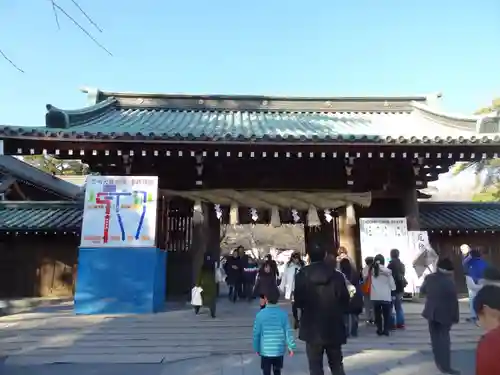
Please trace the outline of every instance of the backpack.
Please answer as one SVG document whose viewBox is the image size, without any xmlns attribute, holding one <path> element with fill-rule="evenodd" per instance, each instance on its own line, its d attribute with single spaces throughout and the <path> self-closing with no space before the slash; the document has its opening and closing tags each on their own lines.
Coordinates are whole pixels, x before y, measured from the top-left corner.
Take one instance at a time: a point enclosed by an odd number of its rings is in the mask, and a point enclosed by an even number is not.
<svg viewBox="0 0 500 375">
<path fill-rule="evenodd" d="M 343 273 L 342 273 L 344 277 L 347 289 L 349 293 L 350 298 L 348 312 L 349 314 L 353 314 L 360 315 L 363 309 L 363 298 L 361 292 L 360 294 L 359 286 L 355 285 L 349 281 Z"/>
</svg>

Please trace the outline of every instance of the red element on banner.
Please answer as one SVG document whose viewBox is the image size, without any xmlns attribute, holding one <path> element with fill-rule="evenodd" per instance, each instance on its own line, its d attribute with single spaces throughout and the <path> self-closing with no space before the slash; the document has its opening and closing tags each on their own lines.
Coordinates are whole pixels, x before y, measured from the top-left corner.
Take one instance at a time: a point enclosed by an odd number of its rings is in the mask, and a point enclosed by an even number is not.
<svg viewBox="0 0 500 375">
<path fill-rule="evenodd" d="M 106 193 L 98 193 L 96 197 L 96 203 L 99 204 L 103 204 L 105 207 L 104 228 L 103 229 L 103 242 L 104 244 L 108 243 L 109 233 L 110 214 L 112 198 Z"/>
</svg>

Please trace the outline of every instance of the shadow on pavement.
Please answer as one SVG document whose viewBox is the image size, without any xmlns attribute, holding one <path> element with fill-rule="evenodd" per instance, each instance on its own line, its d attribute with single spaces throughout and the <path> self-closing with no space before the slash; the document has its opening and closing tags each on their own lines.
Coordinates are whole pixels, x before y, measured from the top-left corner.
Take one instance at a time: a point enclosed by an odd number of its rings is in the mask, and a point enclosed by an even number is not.
<svg viewBox="0 0 500 375">
<path fill-rule="evenodd" d="M 205 375 L 238 374 L 255 375 L 260 374 L 260 363 L 258 357 L 254 355 L 235 355 L 231 356 L 213 356 L 165 364 L 60 364 L 25 366 L 0 366 L 0 375 L 134 375 L 138 374 L 149 375 L 165 375 L 169 374 L 190 375 Z M 439 374 L 432 362 L 430 354 L 426 353 L 416 353 L 410 354 L 398 353 L 387 358 L 379 350 L 371 353 L 361 353 L 346 359 L 346 375 L 430 375 Z M 460 351 L 453 354 L 454 367 L 461 370 L 463 375 L 474 375 L 474 351 Z M 285 359 L 285 368 L 283 373 L 289 375 L 308 375 L 306 361 L 304 355 Z M 329 370 L 325 368 L 325 373 L 329 374 Z"/>
<path fill-rule="evenodd" d="M 30 313 L 0 318 L 0 355 L 11 357 L 0 362 L 0 375 L 78 375 L 82 374 L 109 375 L 161 375 L 165 374 L 176 375 L 221 375 L 261 374 L 259 357 L 252 353 L 251 334 L 253 319 L 258 309 L 257 303 L 240 302 L 233 305 L 222 296 L 219 301 L 217 319 L 211 319 L 206 311 L 196 317 L 188 304 L 178 302 L 166 303 L 166 312 L 152 315 L 74 316 L 70 305 L 44 307 Z M 360 332 L 360 337 L 352 341 L 355 345 L 345 348 L 345 362 L 347 375 L 431 375 L 438 374 L 429 352 L 422 352 L 422 348 L 412 348 L 406 350 L 376 337 L 369 326 Z M 286 359 L 284 374 L 293 375 L 308 374 L 307 363 L 302 343 L 294 357 Z M 472 350 L 454 352 L 455 366 L 462 370 L 463 375 L 474 375 L 474 354 Z M 416 332 L 411 322 L 421 318 L 417 308 L 408 306 L 408 332 L 397 332 L 393 337 L 405 340 Z"/>
</svg>

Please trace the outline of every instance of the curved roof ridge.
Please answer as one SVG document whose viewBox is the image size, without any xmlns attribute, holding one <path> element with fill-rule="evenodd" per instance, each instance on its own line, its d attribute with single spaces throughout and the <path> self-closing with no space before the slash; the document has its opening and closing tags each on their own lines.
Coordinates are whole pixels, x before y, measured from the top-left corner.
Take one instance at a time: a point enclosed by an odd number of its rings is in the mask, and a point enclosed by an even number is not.
<svg viewBox="0 0 500 375">
<path fill-rule="evenodd" d="M 107 112 L 117 104 L 117 99 L 110 97 L 103 101 L 80 109 L 72 110 L 64 110 L 56 107 L 50 104 L 46 104 L 47 112 L 45 116 L 46 122 L 46 127 L 51 128 L 68 128 L 93 119 Z"/>
<path fill-rule="evenodd" d="M 411 106 L 426 117 L 430 117 L 440 122 L 444 125 L 449 126 L 454 128 L 465 129 L 478 134 L 496 134 L 500 133 L 500 111 L 495 111 L 489 113 L 478 115 L 462 115 L 446 113 L 438 110 L 422 103 L 412 102 Z"/>
<path fill-rule="evenodd" d="M 113 97 L 110 97 L 105 100 L 97 103 L 93 105 L 77 109 L 69 110 L 59 108 L 50 104 L 46 104 L 47 111 L 52 111 L 64 113 L 69 116 L 74 115 L 79 115 L 92 113 L 96 111 L 96 110 L 100 110 L 113 105 L 117 103 L 117 99 Z"/>
<path fill-rule="evenodd" d="M 437 116 L 452 120 L 474 122 L 474 123 L 484 117 L 479 115 L 467 115 L 447 113 L 432 107 L 426 104 L 423 104 L 412 100 L 411 104 L 413 107 L 421 111 Z"/>
</svg>

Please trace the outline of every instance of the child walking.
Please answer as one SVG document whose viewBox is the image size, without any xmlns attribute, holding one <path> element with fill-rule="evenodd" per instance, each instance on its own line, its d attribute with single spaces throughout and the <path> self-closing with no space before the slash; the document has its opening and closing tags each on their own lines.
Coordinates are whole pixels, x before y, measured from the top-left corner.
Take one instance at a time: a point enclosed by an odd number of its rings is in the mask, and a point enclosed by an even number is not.
<svg viewBox="0 0 500 375">
<path fill-rule="evenodd" d="M 290 356 L 292 356 L 296 346 L 292 330 L 288 318 L 288 314 L 277 305 L 280 293 L 276 290 L 271 290 L 264 297 L 267 305 L 257 313 L 253 328 L 253 346 L 254 350 L 261 358 L 261 367 L 263 375 L 281 375 L 281 371 L 283 367 L 284 357 L 288 349 Z"/>
</svg>

